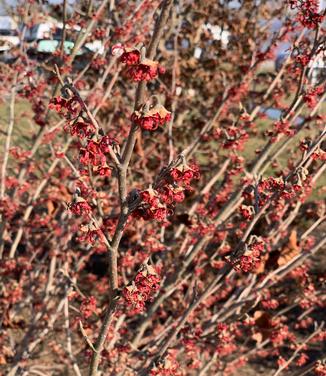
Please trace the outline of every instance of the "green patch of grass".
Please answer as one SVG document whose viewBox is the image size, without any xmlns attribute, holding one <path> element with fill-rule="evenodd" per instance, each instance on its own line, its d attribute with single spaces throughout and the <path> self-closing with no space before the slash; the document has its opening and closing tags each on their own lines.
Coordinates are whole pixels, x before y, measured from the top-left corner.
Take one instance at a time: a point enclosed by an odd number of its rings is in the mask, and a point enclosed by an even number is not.
<svg viewBox="0 0 326 376">
<path fill-rule="evenodd" d="M 11 142 L 11 146 L 18 146 L 24 148 L 29 147 L 31 139 L 37 129 L 37 125 L 33 122 L 33 113 L 31 108 L 31 104 L 27 100 L 17 99 L 15 103 L 15 119 L 12 136 Z M 0 104 L 0 127 L 1 131 L 0 138 L 0 147 L 3 148 L 5 142 L 9 120 L 10 111 L 9 106 L 9 98 L 8 100 Z"/>
</svg>

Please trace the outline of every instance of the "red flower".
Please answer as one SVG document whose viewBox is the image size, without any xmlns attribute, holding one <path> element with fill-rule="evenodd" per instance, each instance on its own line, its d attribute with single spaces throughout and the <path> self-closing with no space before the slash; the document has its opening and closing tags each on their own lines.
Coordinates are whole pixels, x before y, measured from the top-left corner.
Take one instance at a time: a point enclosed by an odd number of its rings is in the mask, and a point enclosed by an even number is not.
<svg viewBox="0 0 326 376">
<path fill-rule="evenodd" d="M 163 72 L 162 71 L 159 67 L 158 62 L 152 60 L 146 59 L 145 59 L 140 63 L 135 65 L 131 65 L 126 71 L 126 75 L 135 82 L 144 81 L 148 81 L 153 79 L 157 77 L 159 73 Z"/>
<path fill-rule="evenodd" d="M 50 100 L 48 108 L 54 110 L 59 113 L 61 112 L 63 108 L 65 108 L 67 104 L 67 100 L 59 96 L 60 97 L 55 97 Z"/>
<path fill-rule="evenodd" d="M 134 49 L 130 51 L 125 51 L 120 57 L 120 61 L 125 64 L 128 65 L 136 65 L 140 63 L 140 56 L 141 58 L 140 52 L 136 49 Z"/>
<path fill-rule="evenodd" d="M 103 166 L 101 166 L 95 170 L 100 176 L 103 176 L 110 177 L 112 173 L 112 169 L 109 166 L 105 165 Z"/>
<path fill-rule="evenodd" d="M 142 218 L 146 220 L 153 219 L 160 221 L 164 221 L 169 213 L 167 209 L 164 204 L 160 202 L 159 193 L 153 189 L 149 189 L 140 193 L 140 197 L 143 199 L 139 207 L 133 212 L 133 216 L 137 218 Z"/>
<path fill-rule="evenodd" d="M 175 168 L 174 168 L 170 171 L 170 175 L 172 178 L 174 180 L 180 184 L 189 187 L 190 184 L 193 179 L 198 180 L 200 176 L 199 169 L 197 165 L 195 164 L 190 165 L 192 166 L 183 166 Z"/>
<path fill-rule="evenodd" d="M 317 361 L 315 365 L 314 370 L 315 375 L 320 376 L 326 376 L 326 365 L 324 364 L 319 361 Z"/>
<path fill-rule="evenodd" d="M 239 209 L 241 215 L 244 219 L 248 220 L 252 220 L 254 213 L 253 207 L 251 206 L 241 205 Z"/>
<path fill-rule="evenodd" d="M 75 202 L 70 203 L 69 205 L 69 209 L 76 215 L 80 216 L 84 214 L 89 214 L 92 210 L 90 206 L 86 201 L 86 200 L 80 197 L 78 197 Z"/>
<path fill-rule="evenodd" d="M 128 307 L 133 309 L 128 313 L 132 315 L 140 313 L 144 311 L 145 307 L 145 303 L 152 300 L 153 294 L 159 289 L 160 285 L 160 278 L 156 271 L 153 267 L 146 265 L 142 271 L 138 272 L 132 284 L 124 288 L 122 293 L 126 302 Z"/>
<path fill-rule="evenodd" d="M 91 164 L 94 166 L 98 166 L 105 165 L 106 163 L 106 159 L 104 155 L 102 153 L 99 145 L 97 142 L 90 140 L 87 144 L 86 148 L 81 148 L 80 151 L 80 155 L 79 160 L 81 164 L 87 165 Z"/>
<path fill-rule="evenodd" d="M 131 120 L 145 130 L 153 131 L 157 129 L 161 125 L 165 124 L 171 120 L 171 113 L 165 109 L 162 105 L 156 105 L 151 109 L 147 111 L 141 110 L 143 111 L 136 111 L 131 115 Z"/>
<path fill-rule="evenodd" d="M 298 366 L 302 366 L 307 363 L 308 359 L 309 361 L 309 357 L 306 353 L 302 353 L 298 359 L 297 359 L 296 363 Z"/>
<path fill-rule="evenodd" d="M 110 147 L 115 143 L 117 143 L 117 141 L 113 138 L 110 137 L 106 135 L 107 136 L 103 136 L 99 142 L 99 146 L 101 151 L 104 153 L 109 153 Z"/>
<path fill-rule="evenodd" d="M 80 311 L 84 319 L 88 319 L 92 314 L 96 312 L 96 300 L 94 296 L 92 296 L 88 298 L 84 298 L 80 307 Z"/>
<path fill-rule="evenodd" d="M 83 121 L 75 121 L 70 124 L 71 123 L 67 123 L 64 127 L 65 131 L 69 131 L 72 136 L 76 135 L 78 137 L 82 139 L 86 137 L 90 137 L 91 135 L 95 133 L 95 126 L 91 123 L 90 123 Z"/>
<path fill-rule="evenodd" d="M 323 94 L 323 88 L 321 87 L 316 87 L 306 92 L 303 97 L 304 102 L 306 103 L 309 108 L 314 108 L 316 105 L 318 101 L 318 96 L 319 96 Z"/>
<path fill-rule="evenodd" d="M 284 134 L 288 136 L 292 136 L 294 135 L 294 131 L 295 130 L 291 129 L 291 125 L 288 121 L 282 120 L 274 123 L 274 129 L 276 134 Z"/>
<path fill-rule="evenodd" d="M 288 0 L 290 5 L 292 9 L 298 9 L 297 19 L 303 26 L 311 29 L 315 29 L 323 20 L 323 15 L 318 13 L 319 1 L 317 0 Z"/>
</svg>

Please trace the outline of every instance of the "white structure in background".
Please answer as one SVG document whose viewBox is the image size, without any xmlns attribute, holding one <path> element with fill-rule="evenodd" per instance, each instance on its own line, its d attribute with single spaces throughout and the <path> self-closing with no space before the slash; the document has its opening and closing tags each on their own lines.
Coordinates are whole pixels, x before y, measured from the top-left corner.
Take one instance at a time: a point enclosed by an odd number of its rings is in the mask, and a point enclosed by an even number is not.
<svg viewBox="0 0 326 376">
<path fill-rule="evenodd" d="M 309 68 L 307 76 L 310 82 L 313 86 L 317 85 L 326 79 L 326 51 L 322 51 L 312 59 L 309 63 L 308 68 Z M 275 62 L 275 69 L 278 73 L 282 67 L 285 61 L 289 55 L 289 50 L 278 55 Z"/>
<path fill-rule="evenodd" d="M 56 36 L 59 37 L 60 31 L 63 27 L 62 22 L 58 22 L 55 18 L 47 17 L 46 21 L 36 24 L 30 28 L 27 28 L 25 35 L 25 40 L 30 41 L 40 40 L 47 39 L 57 39 Z M 73 30 L 79 31 L 80 27 L 74 25 Z M 68 25 L 65 27 L 69 30 L 72 28 Z"/>
<path fill-rule="evenodd" d="M 314 59 L 310 61 L 308 66 L 309 68 L 308 77 L 310 81 L 313 86 L 318 84 L 319 83 L 324 79 L 326 79 L 326 51 L 321 51 Z"/>
<path fill-rule="evenodd" d="M 213 37 L 213 40 L 220 41 L 221 41 L 223 49 L 224 48 L 226 48 L 229 42 L 230 38 L 230 32 L 222 29 L 221 27 L 217 25 L 213 25 L 209 23 L 205 23 L 207 24 L 202 25 L 202 29 L 211 33 Z M 202 54 L 202 50 L 200 47 L 196 47 L 194 53 L 194 57 L 198 59 L 200 58 Z"/>
<path fill-rule="evenodd" d="M 223 47 L 227 47 L 230 37 L 230 32 L 222 29 L 220 26 L 216 25 L 211 25 L 210 23 L 206 23 L 201 27 L 205 30 L 211 32 L 212 35 L 214 40 L 221 41 Z"/>
<path fill-rule="evenodd" d="M 19 45 L 20 42 L 17 23 L 15 21 L 12 17 L 8 16 L 0 16 L 0 52 L 3 52 L 7 51 L 16 46 Z"/>
<path fill-rule="evenodd" d="M 25 34 L 25 38 L 27 41 L 44 40 L 52 39 L 57 40 L 61 40 L 63 29 L 63 23 L 59 22 L 54 19 L 50 19 L 46 22 L 40 23 L 35 25 L 31 28 L 27 30 Z M 102 42 L 97 40 L 91 42 L 85 43 L 85 47 L 91 51 L 95 53 L 104 54 L 104 46 Z M 80 26 L 76 25 L 72 26 L 66 25 L 66 29 L 73 32 L 78 33 L 82 30 Z"/>
<path fill-rule="evenodd" d="M 85 47 L 87 48 L 94 53 L 104 54 L 105 50 L 104 44 L 100 41 L 98 40 L 96 40 L 92 42 L 85 43 Z"/>
<path fill-rule="evenodd" d="M 43 23 L 37 24 L 32 27 L 27 29 L 25 33 L 25 38 L 27 41 L 31 41 L 45 39 L 49 39 L 51 36 L 53 28 L 55 28 L 55 24 L 52 22 L 47 22 Z"/>
<path fill-rule="evenodd" d="M 320 13 L 326 9 L 326 0 L 319 0 L 319 7 L 318 12 Z"/>
</svg>

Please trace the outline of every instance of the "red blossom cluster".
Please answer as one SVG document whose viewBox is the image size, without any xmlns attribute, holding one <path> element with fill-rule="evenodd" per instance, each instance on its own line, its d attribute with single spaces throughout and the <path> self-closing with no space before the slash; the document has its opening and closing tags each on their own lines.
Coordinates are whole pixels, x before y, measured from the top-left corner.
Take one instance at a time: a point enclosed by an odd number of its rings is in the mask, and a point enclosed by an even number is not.
<svg viewBox="0 0 326 376">
<path fill-rule="evenodd" d="M 275 347 L 277 347 L 284 344 L 285 342 L 286 341 L 295 342 L 296 339 L 293 333 L 291 332 L 290 331 L 288 326 L 286 325 L 280 325 L 274 330 L 273 331 L 271 335 L 271 341 Z"/>
<path fill-rule="evenodd" d="M 292 9 L 296 9 L 298 12 L 297 16 L 297 20 L 305 27 L 311 29 L 315 29 L 318 25 L 322 23 L 324 16 L 318 12 L 319 6 L 319 0 L 287 0 Z"/>
<path fill-rule="evenodd" d="M 170 176 L 172 177 L 174 181 L 176 181 L 179 185 L 189 187 L 193 179 L 194 180 L 198 180 L 200 177 L 199 168 L 196 164 L 192 164 L 192 165 L 184 167 L 184 166 L 180 168 L 180 167 L 173 168 L 170 172 Z"/>
<path fill-rule="evenodd" d="M 132 284 L 125 287 L 122 292 L 125 302 L 127 306 L 129 315 L 135 315 L 144 312 L 146 303 L 147 302 L 152 300 L 154 294 L 159 290 L 160 284 L 161 279 L 157 272 L 153 267 L 146 265 L 142 270 L 138 272 Z"/>
<path fill-rule="evenodd" d="M 307 176 L 307 171 L 301 169 L 293 176 L 288 180 L 281 177 L 278 178 L 270 177 L 259 182 L 256 188 L 250 185 L 245 189 L 242 195 L 245 200 L 245 205 L 240 206 L 240 213 L 246 218 L 250 218 L 250 212 L 254 209 L 249 209 L 254 207 L 261 208 L 270 201 L 275 209 L 275 211 L 270 214 L 270 218 L 274 221 L 279 220 L 282 215 L 282 212 L 286 205 L 286 203 L 295 198 L 303 200 L 310 194 L 312 186 L 311 185 L 311 178 Z"/>
<path fill-rule="evenodd" d="M 214 131 L 213 136 L 216 139 L 222 141 L 222 145 L 224 149 L 228 150 L 241 151 L 243 150 L 246 142 L 248 141 L 249 137 L 246 127 L 252 123 L 248 122 L 242 122 L 240 125 L 240 123 L 236 126 L 232 125 L 222 128 L 218 128 Z"/>
<path fill-rule="evenodd" d="M 91 206 L 87 203 L 85 199 L 81 197 L 77 197 L 75 200 L 68 205 L 72 213 L 78 216 L 88 215 L 92 210 Z"/>
<path fill-rule="evenodd" d="M 64 127 L 65 131 L 69 132 L 73 136 L 77 136 L 82 142 L 79 149 L 79 162 L 85 166 L 92 166 L 92 170 L 94 174 L 105 177 L 111 177 L 112 168 L 109 165 L 108 155 L 113 144 L 116 143 L 115 139 L 107 135 L 100 135 L 98 130 L 93 122 L 88 116 L 83 114 L 85 109 L 79 97 L 74 96 L 68 100 L 62 97 L 55 97 L 50 101 L 49 108 L 54 110 L 66 118 L 66 123 Z M 84 175 L 89 173 L 87 169 L 81 169 L 81 173 Z"/>
<path fill-rule="evenodd" d="M 161 67 L 157 61 L 156 61 L 141 57 L 141 53 L 138 49 L 134 48 L 133 49 L 125 48 L 121 45 L 117 45 L 112 48 L 113 54 L 121 54 L 120 58 L 120 62 L 126 65 L 127 67 L 125 74 L 129 78 L 134 82 L 147 81 L 151 80 L 155 78 L 166 71 Z"/>
<path fill-rule="evenodd" d="M 199 167 L 195 164 L 191 164 L 193 165 L 177 167 L 170 170 L 169 175 L 164 178 L 161 185 L 155 189 L 151 188 L 139 193 L 140 203 L 137 208 L 133 212 L 133 216 L 137 218 L 142 218 L 146 220 L 153 219 L 161 222 L 166 220 L 167 217 L 172 214 L 176 203 L 182 202 L 185 198 L 184 191 L 191 189 L 190 185 L 193 179 L 199 179 Z"/>
<path fill-rule="evenodd" d="M 239 211 L 243 219 L 248 220 L 252 220 L 254 215 L 254 208 L 255 207 L 246 205 L 242 205 L 239 207 Z"/>
<path fill-rule="evenodd" d="M 108 166 L 106 154 L 109 152 L 110 145 L 114 142 L 108 136 L 104 136 L 98 140 L 100 141 L 88 140 L 85 148 L 80 148 L 79 156 L 79 160 L 82 165 L 87 166 L 93 166 L 93 172 L 100 176 L 104 176 L 109 177 L 111 176 L 112 168 Z"/>
<path fill-rule="evenodd" d="M 217 326 L 217 330 L 218 344 L 216 348 L 216 351 L 219 356 L 222 357 L 226 356 L 230 354 L 236 349 L 236 345 L 234 341 L 235 340 L 235 336 L 233 332 L 233 328 L 228 325 L 224 323 L 218 323 Z"/>
<path fill-rule="evenodd" d="M 324 93 L 326 89 L 321 86 L 318 87 L 312 88 L 309 90 L 307 90 L 303 97 L 303 99 L 309 108 L 314 108 L 316 105 L 318 101 L 318 97 Z"/>
<path fill-rule="evenodd" d="M 103 235 L 102 230 L 92 223 L 86 223 L 88 224 L 81 225 L 80 228 L 81 234 L 78 238 L 79 241 L 86 242 L 92 245 L 94 245 L 96 241 L 102 241 L 103 237 Z"/>
<path fill-rule="evenodd" d="M 179 363 L 177 360 L 177 353 L 174 349 L 170 349 L 164 359 L 159 361 L 157 365 L 156 363 L 152 368 L 149 374 L 151 376 L 182 376 L 183 374 L 182 369 L 181 371 Z"/>
<path fill-rule="evenodd" d="M 135 49 L 130 49 L 132 50 L 124 50 L 124 51 L 120 57 L 120 62 L 121 62 L 129 66 L 130 65 L 136 65 L 140 63 L 140 61 L 141 55 L 139 50 Z"/>
<path fill-rule="evenodd" d="M 260 265 L 261 261 L 261 257 L 266 248 L 266 243 L 262 239 L 257 237 L 252 237 L 254 238 L 250 239 L 248 244 L 245 244 L 244 249 L 242 252 L 241 256 L 236 256 L 228 255 L 224 257 L 225 261 L 231 265 L 236 271 L 241 271 L 245 273 L 251 272 L 256 272 Z"/>
<path fill-rule="evenodd" d="M 85 298 L 83 299 L 80 307 L 80 311 L 83 319 L 87 319 L 91 317 L 95 312 L 96 314 L 96 306 L 97 302 L 95 297 L 93 296 L 88 297 L 90 298 Z"/>
<path fill-rule="evenodd" d="M 320 361 L 317 361 L 314 368 L 314 372 L 316 376 L 326 376 L 326 364 L 324 364 Z"/>
<path fill-rule="evenodd" d="M 50 99 L 49 106 L 48 104 L 49 109 L 54 110 L 61 115 L 62 115 L 68 120 L 72 118 L 75 118 L 78 112 L 78 108 L 79 102 L 78 97 L 74 96 L 70 97 L 72 98 L 67 99 L 61 96 L 59 96 Z"/>
<path fill-rule="evenodd" d="M 260 258 L 262 253 L 265 249 L 265 244 L 262 240 L 256 239 L 254 239 L 246 248 L 244 253 L 240 258 L 238 262 L 239 262 L 239 268 L 244 272 L 251 272 L 255 270 L 259 266 L 260 262 Z"/>
<path fill-rule="evenodd" d="M 138 125 L 144 130 L 152 131 L 156 130 L 160 126 L 165 124 L 171 120 L 171 113 L 165 109 L 162 105 L 157 105 L 148 110 L 143 107 L 140 111 L 136 111 L 131 115 L 131 119 L 134 123 Z"/>
<path fill-rule="evenodd" d="M 301 353 L 296 361 L 296 364 L 300 367 L 301 367 L 307 363 L 309 359 L 309 356 L 305 353 Z"/>
<path fill-rule="evenodd" d="M 158 192 L 152 189 L 150 189 L 140 192 L 139 197 L 140 195 L 141 202 L 137 209 L 133 211 L 133 216 L 136 218 L 142 218 L 146 220 L 154 219 L 161 222 L 165 220 L 169 212 L 165 205 L 161 202 L 160 197 Z"/>
<path fill-rule="evenodd" d="M 293 136 L 295 132 L 290 122 L 286 120 L 279 120 L 274 123 L 274 127 L 273 131 L 269 131 L 268 134 L 271 138 L 271 141 L 274 142 L 278 141 L 280 135 L 285 135 L 289 137 Z"/>
</svg>

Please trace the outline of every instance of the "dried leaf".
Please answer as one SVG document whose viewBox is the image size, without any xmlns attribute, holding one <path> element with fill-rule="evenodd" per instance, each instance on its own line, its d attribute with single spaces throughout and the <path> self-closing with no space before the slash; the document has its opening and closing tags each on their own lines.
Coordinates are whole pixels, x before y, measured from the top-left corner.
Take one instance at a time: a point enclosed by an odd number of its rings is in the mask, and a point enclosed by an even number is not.
<svg viewBox="0 0 326 376">
<path fill-rule="evenodd" d="M 192 226 L 192 222 L 191 218 L 188 213 L 184 213 L 182 214 L 178 214 L 176 217 L 176 223 L 179 224 L 183 224 L 188 227 L 190 227 Z"/>
<path fill-rule="evenodd" d="M 263 336 L 261 332 L 257 332 L 252 335 L 252 339 L 256 341 L 259 345 L 263 340 Z"/>
<path fill-rule="evenodd" d="M 253 318 L 257 327 L 265 329 L 271 327 L 271 320 L 270 322 L 271 317 L 268 313 L 264 311 L 259 310 L 254 312 Z"/>
<path fill-rule="evenodd" d="M 269 257 L 269 254 L 264 254 L 266 255 L 261 256 L 260 261 L 258 265 L 254 271 L 252 271 L 256 274 L 261 274 L 265 272 L 266 267 L 266 263 Z"/>
<path fill-rule="evenodd" d="M 146 265 L 146 268 L 149 275 L 157 275 L 157 273 L 153 266 L 149 265 Z"/>
<path fill-rule="evenodd" d="M 290 261 L 296 256 L 300 253 L 300 249 L 297 243 L 297 234 L 296 230 L 293 230 L 290 235 L 288 243 L 280 252 L 280 255 L 277 261 L 278 266 L 282 266 L 286 264 Z"/>
<path fill-rule="evenodd" d="M 271 317 L 268 313 L 264 311 L 259 310 L 254 312 L 253 318 L 255 322 L 255 325 L 258 330 L 257 332 L 252 335 L 252 339 L 253 339 L 259 343 L 260 343 L 271 336 L 272 331 L 273 325 L 272 327 Z"/>
<path fill-rule="evenodd" d="M 55 207 L 53 201 L 49 200 L 47 202 L 47 207 L 48 213 L 50 216 L 54 213 L 55 209 Z"/>
</svg>

